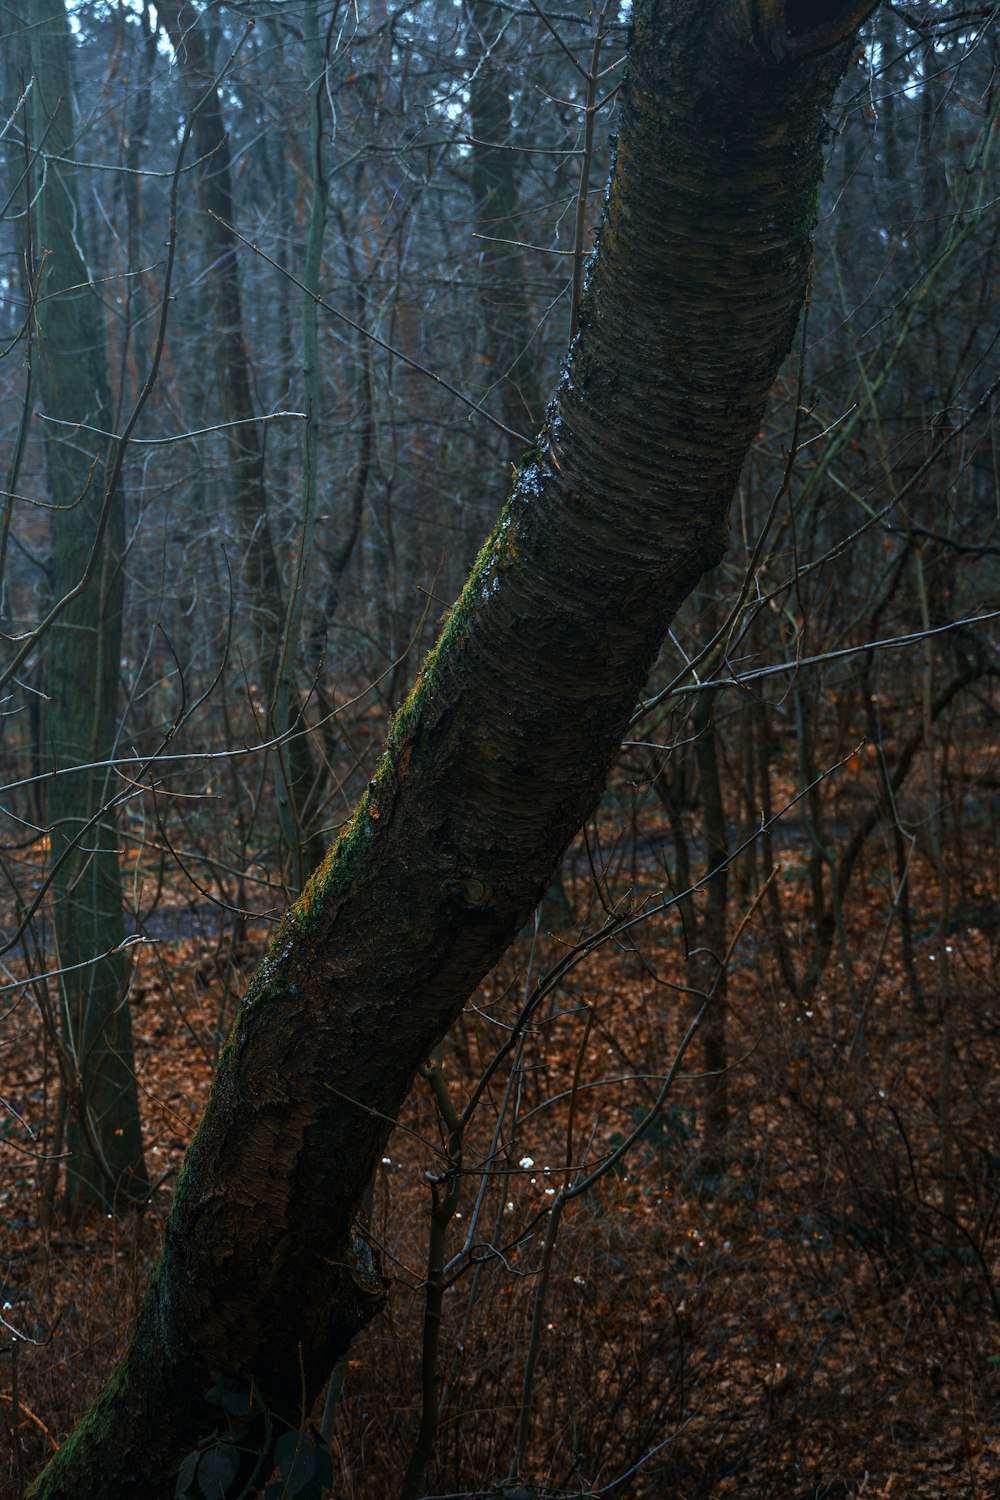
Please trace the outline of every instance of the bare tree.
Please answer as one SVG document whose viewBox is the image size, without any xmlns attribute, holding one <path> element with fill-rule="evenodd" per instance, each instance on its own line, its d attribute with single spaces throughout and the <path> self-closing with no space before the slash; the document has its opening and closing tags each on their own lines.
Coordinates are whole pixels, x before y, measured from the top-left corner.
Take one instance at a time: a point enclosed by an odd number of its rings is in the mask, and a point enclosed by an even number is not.
<svg viewBox="0 0 1000 1500">
<path fill-rule="evenodd" d="M 544 427 L 411 695 L 394 720 L 383 760 L 342 836 L 279 928 L 249 988 L 174 1200 L 164 1245 L 130 1349 L 80 1427 L 32 1487 L 31 1496 L 168 1496 L 181 1461 L 216 1424 L 206 1393 L 246 1415 L 242 1444 L 210 1449 L 238 1489 L 266 1479 L 277 1433 L 298 1424 L 356 1331 L 381 1307 L 384 1287 L 355 1211 L 414 1074 L 541 895 L 568 841 L 595 803 L 665 631 L 681 601 L 724 550 L 732 491 L 779 365 L 791 343 L 805 287 L 830 98 L 870 3 L 795 4 L 643 0 L 637 9 L 615 161 L 597 253 L 589 268 L 571 360 Z"/>
</svg>

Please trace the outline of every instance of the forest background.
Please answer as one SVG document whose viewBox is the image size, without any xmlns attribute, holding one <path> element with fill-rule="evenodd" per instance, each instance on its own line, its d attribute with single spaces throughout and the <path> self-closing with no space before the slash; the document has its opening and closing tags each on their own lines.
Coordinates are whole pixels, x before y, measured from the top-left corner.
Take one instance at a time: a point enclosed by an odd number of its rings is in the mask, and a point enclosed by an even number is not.
<svg viewBox="0 0 1000 1500">
<path fill-rule="evenodd" d="M 730 551 L 679 614 L 600 805 L 535 917 L 427 1065 L 371 1188 L 371 1235 L 393 1291 L 313 1413 L 313 1475 L 344 1495 L 490 1495 L 512 1473 L 549 1495 L 991 1495 L 1000 1481 L 997 1249 L 998 665 L 996 7 L 942 3 L 882 7 L 866 25 L 834 110 L 807 310 L 736 493 Z M 246 979 L 268 933 L 375 773 L 387 729 L 480 547 L 559 378 L 605 184 L 627 13 L 470 0 L 462 5 L 75 3 L 3 6 L 2 350 L 3 926 L 0 1429 L 7 1429 L 0 1493 L 16 1496 L 78 1419 L 129 1336 L 175 1181 Z"/>
</svg>

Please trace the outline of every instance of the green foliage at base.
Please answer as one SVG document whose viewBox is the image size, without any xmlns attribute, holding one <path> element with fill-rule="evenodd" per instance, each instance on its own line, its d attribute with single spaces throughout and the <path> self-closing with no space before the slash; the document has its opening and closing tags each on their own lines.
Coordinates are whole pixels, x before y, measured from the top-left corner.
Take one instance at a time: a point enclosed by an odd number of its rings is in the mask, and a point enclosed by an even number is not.
<svg viewBox="0 0 1000 1500">
<path fill-rule="evenodd" d="M 275 1417 L 259 1399 L 256 1393 L 237 1377 L 220 1373 L 205 1395 L 207 1402 L 219 1409 L 225 1420 L 182 1460 L 175 1489 L 175 1500 L 247 1500 L 261 1492 L 264 1500 L 321 1500 L 333 1480 L 333 1464 L 328 1444 L 313 1426 L 303 1430 L 288 1429 L 274 1441 Z M 261 1481 L 273 1469 L 276 1475 L 261 1491 Z"/>
</svg>

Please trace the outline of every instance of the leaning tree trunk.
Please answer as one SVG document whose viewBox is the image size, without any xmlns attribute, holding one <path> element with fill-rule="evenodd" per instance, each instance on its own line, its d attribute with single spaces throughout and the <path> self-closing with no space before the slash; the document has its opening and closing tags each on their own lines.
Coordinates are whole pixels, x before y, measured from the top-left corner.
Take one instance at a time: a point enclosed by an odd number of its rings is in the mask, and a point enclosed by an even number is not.
<svg viewBox="0 0 1000 1500">
<path fill-rule="evenodd" d="M 249 988 L 175 1196 L 163 1246 L 130 1348 L 82 1424 L 34 1486 L 32 1497 L 171 1496 L 179 1461 L 216 1422 L 203 1394 L 222 1374 L 248 1382 L 274 1418 L 297 1425 L 354 1333 L 381 1303 L 381 1284 L 360 1255 L 356 1208 L 414 1074 L 539 898 L 566 845 L 594 805 L 673 612 L 725 546 L 730 498 L 778 366 L 790 345 L 805 285 L 829 102 L 866 4 L 722 0 L 639 0 L 607 209 L 581 312 L 580 334 L 547 423 L 415 687 L 392 725 L 386 753 L 351 822 L 279 929 Z"/>
<path fill-rule="evenodd" d="M 77 765 L 90 768 L 52 778 L 48 791 L 53 897 L 61 998 L 60 1065 L 68 1098 L 64 1210 L 70 1218 L 88 1207 L 147 1192 L 128 1006 L 126 960 L 119 950 L 124 932 L 114 805 L 117 785 L 105 762 L 114 752 L 118 726 L 125 510 L 119 485 L 107 491 L 107 441 L 101 434 L 111 430 L 111 402 L 99 305 L 85 260 L 72 156 L 75 143 L 69 72 L 69 28 L 62 0 L 18 0 L 9 10 L 8 60 L 33 79 L 25 110 L 30 145 L 38 150 L 29 179 L 37 291 L 34 367 L 43 412 L 63 425 L 46 426 L 46 445 L 52 498 L 52 581 L 54 598 L 61 601 L 91 575 L 51 628 L 46 666 L 47 708 L 44 741 L 47 764 L 64 772 Z"/>
</svg>

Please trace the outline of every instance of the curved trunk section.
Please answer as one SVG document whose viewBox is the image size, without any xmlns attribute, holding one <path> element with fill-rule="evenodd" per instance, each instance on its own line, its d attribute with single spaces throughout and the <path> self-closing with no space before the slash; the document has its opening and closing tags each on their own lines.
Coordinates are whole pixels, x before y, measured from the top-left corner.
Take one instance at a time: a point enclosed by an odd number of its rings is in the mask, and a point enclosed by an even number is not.
<svg viewBox="0 0 1000 1500">
<path fill-rule="evenodd" d="M 633 49 L 603 227 L 583 298 L 579 337 L 543 431 L 410 697 L 393 721 L 386 753 L 351 822 L 284 921 L 251 983 L 177 1192 L 165 1243 L 130 1350 L 88 1417 L 31 1492 L 35 1496 L 168 1496 L 180 1459 L 215 1422 L 202 1394 L 220 1370 L 248 1380 L 273 1413 L 296 1425 L 356 1328 L 380 1302 L 379 1279 L 358 1264 L 354 1211 L 415 1072 L 540 897 L 569 840 L 597 801 L 626 724 L 675 608 L 725 548 L 729 500 L 779 364 L 790 345 L 805 286 L 828 103 L 850 47 L 850 24 L 833 52 L 778 61 L 748 0 L 645 0 L 636 7 Z"/>
</svg>

